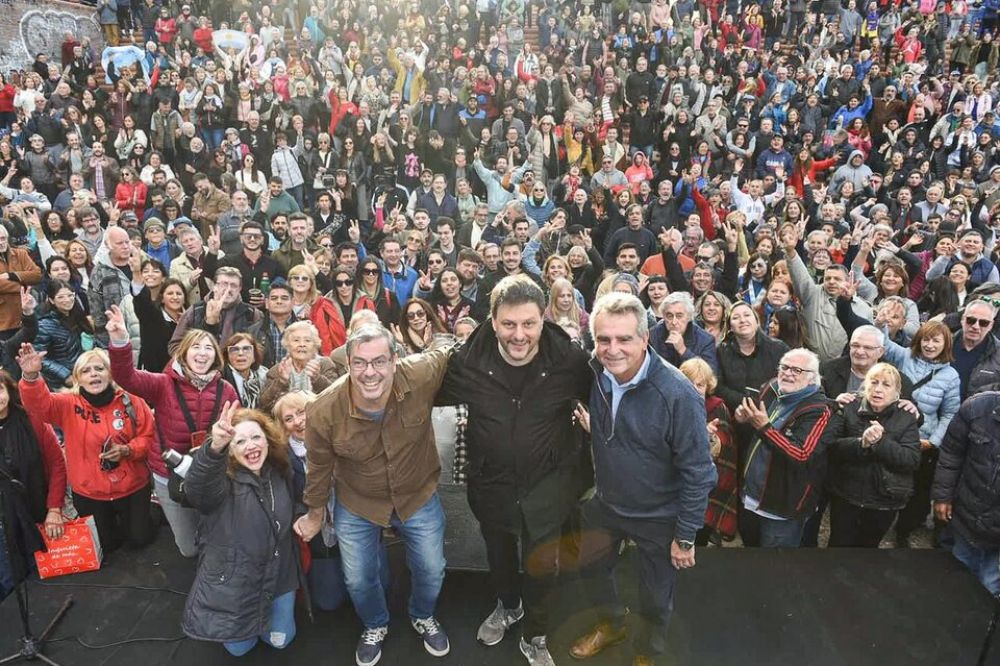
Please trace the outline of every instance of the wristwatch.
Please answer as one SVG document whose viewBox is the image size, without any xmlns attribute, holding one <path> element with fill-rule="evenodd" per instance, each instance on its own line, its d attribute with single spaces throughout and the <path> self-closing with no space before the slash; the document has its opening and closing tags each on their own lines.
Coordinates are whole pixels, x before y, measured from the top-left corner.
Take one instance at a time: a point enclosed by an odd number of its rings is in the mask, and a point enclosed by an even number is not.
<svg viewBox="0 0 1000 666">
<path fill-rule="evenodd" d="M 689 551 L 693 549 L 696 544 L 692 541 L 686 540 L 676 539 L 678 546 L 684 551 Z"/>
</svg>

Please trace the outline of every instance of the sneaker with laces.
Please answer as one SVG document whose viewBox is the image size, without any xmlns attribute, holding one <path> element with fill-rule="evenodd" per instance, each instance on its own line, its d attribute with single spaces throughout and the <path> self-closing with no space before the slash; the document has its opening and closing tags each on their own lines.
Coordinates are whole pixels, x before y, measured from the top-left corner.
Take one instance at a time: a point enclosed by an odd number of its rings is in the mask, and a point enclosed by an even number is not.
<svg viewBox="0 0 1000 666">
<path fill-rule="evenodd" d="M 423 639 L 425 649 L 431 655 L 437 657 L 442 657 L 446 655 L 450 652 L 450 643 L 448 637 L 436 619 L 433 616 L 425 619 L 411 619 L 412 626 Z"/>
<path fill-rule="evenodd" d="M 521 653 L 527 660 L 530 666 L 555 666 L 555 662 L 547 648 L 545 636 L 536 636 L 528 642 L 522 637 L 519 645 Z"/>
<path fill-rule="evenodd" d="M 382 645 L 388 632 L 388 628 L 384 626 L 373 628 L 366 628 L 363 632 L 356 648 L 356 662 L 357 666 L 373 666 L 379 662 L 382 652 Z"/>
<path fill-rule="evenodd" d="M 498 599 L 496 607 L 487 618 L 483 621 L 478 630 L 477 637 L 478 641 L 488 646 L 496 645 L 504 638 L 506 630 L 524 617 L 523 604 L 519 604 L 516 609 L 508 609 L 504 608 L 502 601 Z"/>
</svg>

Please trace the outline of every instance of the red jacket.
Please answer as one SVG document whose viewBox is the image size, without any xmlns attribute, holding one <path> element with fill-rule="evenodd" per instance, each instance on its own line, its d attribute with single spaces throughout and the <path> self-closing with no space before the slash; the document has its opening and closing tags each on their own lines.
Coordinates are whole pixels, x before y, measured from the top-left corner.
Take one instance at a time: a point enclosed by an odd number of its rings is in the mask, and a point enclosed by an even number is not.
<svg viewBox="0 0 1000 666">
<path fill-rule="evenodd" d="M 119 182 L 115 191 L 115 196 L 118 207 L 122 212 L 129 211 L 134 211 L 140 221 L 143 219 L 146 200 L 148 191 L 146 186 L 141 180 L 135 180 L 130 183 Z"/>
<path fill-rule="evenodd" d="M 175 19 L 171 17 L 166 18 L 168 19 L 158 18 L 155 24 L 154 28 L 161 43 L 166 45 L 170 45 L 178 31 Z"/>
<path fill-rule="evenodd" d="M 123 399 L 125 391 L 117 390 L 111 403 L 99 408 L 92 405 L 82 396 L 74 392 L 51 393 L 41 378 L 31 382 L 22 379 L 19 384 L 23 404 L 27 412 L 61 429 L 64 434 L 67 476 L 74 492 L 93 500 L 106 501 L 117 499 L 133 494 L 149 484 L 149 470 L 146 465 L 146 455 L 153 441 L 154 422 L 152 413 L 146 403 L 139 397 L 129 394 L 136 421 L 129 418 Z M 133 454 L 122 460 L 115 470 L 108 472 L 101 470 L 99 457 L 104 443 L 110 438 L 116 443 L 129 445 Z"/>
<path fill-rule="evenodd" d="M 319 333 L 321 341 L 321 354 L 327 356 L 335 349 L 343 345 L 346 341 L 347 335 L 346 331 L 348 322 L 344 322 L 340 307 L 327 298 L 320 295 L 310 308 L 309 319 L 316 327 Z M 367 295 L 361 295 L 355 301 L 352 312 L 356 312 L 363 309 L 376 310 L 374 302 Z"/>
<path fill-rule="evenodd" d="M 239 397 L 234 388 L 219 375 L 199 392 L 175 367 L 173 362 L 161 373 L 138 370 L 134 367 L 131 342 L 122 347 L 110 346 L 109 351 L 113 379 L 121 386 L 146 400 L 156 412 L 158 427 L 148 458 L 149 467 L 157 476 L 168 477 L 168 471 L 161 454 L 164 443 L 160 441 L 161 434 L 167 447 L 186 454 L 191 448 L 191 432 L 177 399 L 174 384 L 178 384 L 196 427 L 207 434 L 213 424 L 211 420 L 218 383 L 223 382 L 221 402 L 239 402 Z"/>
<path fill-rule="evenodd" d="M 16 93 L 16 88 L 11 84 L 5 84 L 0 90 L 0 113 L 13 113 L 14 111 L 13 101 Z"/>
<path fill-rule="evenodd" d="M 214 47 L 212 38 L 213 34 L 213 28 L 209 26 L 204 28 L 200 27 L 195 30 L 193 36 L 196 45 L 202 49 L 207 54 L 214 54 Z"/>
<path fill-rule="evenodd" d="M 28 411 L 27 414 L 37 441 L 45 470 L 45 475 L 48 485 L 47 492 L 46 507 L 62 509 L 65 500 L 66 482 L 67 477 L 66 464 L 59 442 L 51 425 L 47 424 L 35 411 Z"/>
</svg>

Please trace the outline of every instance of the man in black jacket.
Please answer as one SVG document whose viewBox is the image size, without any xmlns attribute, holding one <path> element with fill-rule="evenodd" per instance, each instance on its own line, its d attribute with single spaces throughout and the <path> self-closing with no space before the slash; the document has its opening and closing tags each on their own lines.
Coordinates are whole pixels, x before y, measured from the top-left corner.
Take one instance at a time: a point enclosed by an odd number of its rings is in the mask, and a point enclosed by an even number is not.
<svg viewBox="0 0 1000 666">
<path fill-rule="evenodd" d="M 996 462 L 1000 448 L 1000 392 L 990 391 L 970 397 L 951 421 L 942 443 L 932 490 L 935 518 L 948 524 L 954 539 L 952 554 L 970 569 L 993 595 L 1000 597 L 1000 568 L 996 565 L 1000 557 L 1000 503 L 993 480 L 996 475 Z"/>
<path fill-rule="evenodd" d="M 468 499 L 485 541 L 493 586 L 499 599 L 496 607 L 479 628 L 478 639 L 488 646 L 501 642 L 507 629 L 526 615 L 519 648 L 531 665 L 552 664 L 547 648 L 549 598 L 559 557 L 560 532 L 581 491 L 581 432 L 571 423 L 574 405 L 588 396 L 592 376 L 585 353 L 557 326 L 543 322 L 544 294 L 540 287 L 525 276 L 507 276 L 499 282 L 490 301 L 491 321 L 478 327 L 464 346 L 452 357 L 437 404 L 468 404 Z"/>
</svg>

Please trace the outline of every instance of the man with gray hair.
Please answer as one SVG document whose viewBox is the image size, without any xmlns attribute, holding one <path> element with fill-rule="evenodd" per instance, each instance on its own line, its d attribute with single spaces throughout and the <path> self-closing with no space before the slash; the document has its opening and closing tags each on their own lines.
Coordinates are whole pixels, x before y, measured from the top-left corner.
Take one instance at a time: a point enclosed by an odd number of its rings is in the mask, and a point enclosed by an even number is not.
<svg viewBox="0 0 1000 666">
<path fill-rule="evenodd" d="M 716 343 L 714 337 L 694 322 L 695 310 L 693 298 L 689 292 L 673 292 L 666 297 L 660 306 L 661 321 L 650 332 L 650 345 L 659 356 L 675 367 L 692 358 L 700 358 L 706 361 L 715 373 L 719 372 L 716 350 Z"/>
<path fill-rule="evenodd" d="M 638 547 L 640 584 L 639 631 L 632 644 L 633 666 L 652 666 L 654 658 L 665 650 L 667 628 L 672 613 L 677 571 L 695 566 L 694 538 L 703 523 L 709 495 L 718 477 L 711 459 L 706 428 L 693 425 L 706 423 L 704 400 L 678 370 L 665 363 L 650 349 L 645 308 L 635 295 L 611 292 L 597 301 L 589 324 L 596 347 L 591 366 L 597 380 L 590 393 L 589 411 L 581 406 L 575 412 L 583 428 L 591 433 L 596 492 L 584 506 L 579 562 L 587 571 L 587 590 L 598 613 L 598 625 L 574 642 L 569 652 L 575 659 L 587 659 L 626 639 L 625 610 L 615 588 L 614 571 L 627 538 Z"/>
<path fill-rule="evenodd" d="M 440 349 L 400 359 L 392 334 L 378 324 L 360 326 L 346 341 L 346 355 L 349 374 L 336 382 L 307 407 L 307 474 L 303 500 L 310 510 L 295 523 L 295 532 L 308 541 L 317 535 L 324 523 L 331 520 L 338 537 L 348 592 L 364 627 L 356 652 L 358 666 L 371 666 L 379 661 L 390 619 L 384 587 L 379 575 L 379 558 L 372 556 L 378 549 L 383 529 L 394 527 L 407 544 L 407 562 L 411 572 L 410 621 L 430 654 L 441 658 L 450 652 L 449 639 L 434 616 L 445 573 L 444 541 L 445 515 L 437 493 L 440 465 L 430 416 L 436 394 L 447 368 L 450 349 Z M 335 480 L 337 499 L 334 516 L 326 516 L 327 503 Z"/>
<path fill-rule="evenodd" d="M 733 414 L 737 422 L 751 425 L 755 431 L 744 465 L 745 472 L 739 521 L 739 531 L 745 545 L 753 547 L 799 547 L 805 523 L 815 511 L 826 474 L 826 433 L 832 410 L 822 389 L 818 356 L 809 350 L 798 348 L 785 353 L 778 364 L 777 377 L 762 389 L 759 402 L 746 396 Z"/>
</svg>

